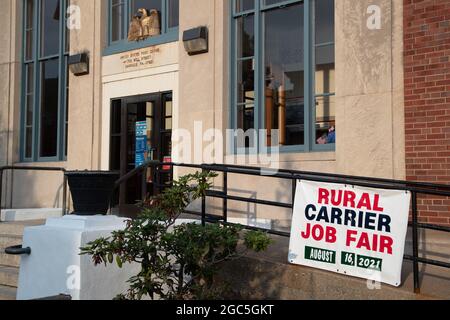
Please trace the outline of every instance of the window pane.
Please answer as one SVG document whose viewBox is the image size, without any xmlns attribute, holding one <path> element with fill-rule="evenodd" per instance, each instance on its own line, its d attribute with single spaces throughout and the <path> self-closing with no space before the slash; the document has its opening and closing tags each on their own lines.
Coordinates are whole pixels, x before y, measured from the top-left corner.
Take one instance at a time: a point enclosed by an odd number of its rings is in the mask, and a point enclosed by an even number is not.
<svg viewBox="0 0 450 320">
<path fill-rule="evenodd" d="M 166 130 L 172 130 L 173 128 L 173 122 L 172 118 L 173 114 L 173 103 L 171 99 L 172 98 L 166 97 L 167 100 L 165 101 L 164 106 L 165 125 L 164 128 Z"/>
<path fill-rule="evenodd" d="M 179 0 L 169 0 L 168 19 L 168 26 L 169 28 L 178 27 L 179 25 Z"/>
<path fill-rule="evenodd" d="M 172 118 L 166 118 L 165 121 L 165 130 L 172 130 Z"/>
<path fill-rule="evenodd" d="M 111 143 L 110 147 L 111 149 L 110 156 L 110 170 L 115 170 L 119 171 L 120 170 L 121 144 L 121 137 L 119 136 L 114 136 L 112 137 L 111 138 Z"/>
<path fill-rule="evenodd" d="M 58 128 L 58 96 L 59 98 L 58 89 L 59 77 L 58 75 L 59 59 L 53 59 L 41 63 L 41 99 L 40 122 L 40 157 L 53 157 L 57 156 Z"/>
<path fill-rule="evenodd" d="M 67 26 L 67 22 L 69 17 L 68 9 L 69 5 L 69 1 L 66 1 L 65 16 L 64 26 L 65 32 L 65 49 L 66 53 L 69 53 L 70 49 L 70 30 Z"/>
<path fill-rule="evenodd" d="M 26 33 L 26 54 L 25 58 L 26 60 L 30 60 L 33 59 L 33 41 L 34 39 L 33 34 L 33 30 L 27 30 Z"/>
<path fill-rule="evenodd" d="M 237 125 L 237 129 L 241 129 L 245 131 L 255 128 L 254 123 L 254 105 L 240 105 L 239 107 L 238 105 Z"/>
<path fill-rule="evenodd" d="M 115 100 L 113 101 L 112 102 L 112 117 L 111 130 L 111 134 L 115 134 L 113 135 L 119 134 L 120 136 L 121 132 L 121 100 Z"/>
<path fill-rule="evenodd" d="M 316 143 L 319 144 L 334 144 L 336 141 L 335 114 L 335 96 L 324 96 L 316 98 L 315 119 Z"/>
<path fill-rule="evenodd" d="M 119 0 L 113 0 L 112 4 L 112 8 L 111 27 L 112 27 L 111 34 L 111 41 L 115 41 L 122 40 L 124 37 L 124 23 L 123 19 L 124 13 L 124 5 L 123 1 Z"/>
<path fill-rule="evenodd" d="M 336 143 L 335 110 L 335 98 L 333 95 L 335 91 L 335 60 L 334 31 L 334 0 L 316 1 L 315 14 L 315 39 L 316 43 L 315 50 L 315 92 L 316 96 L 315 105 L 315 140 L 316 144 L 332 144 Z"/>
<path fill-rule="evenodd" d="M 141 18 L 141 23 L 143 27 L 142 33 L 144 37 L 159 35 L 161 32 L 161 20 L 162 4 L 162 0 L 132 0 L 132 6 L 130 18 L 131 19 L 133 15 L 139 15 Z M 145 9 L 144 12 L 137 12 L 141 9 Z M 153 13 L 154 10 L 156 10 L 158 14 Z M 154 21 L 157 19 L 159 21 Z"/>
<path fill-rule="evenodd" d="M 253 10 L 254 8 L 254 0 L 236 0 L 236 12 L 241 12 L 249 10 Z"/>
<path fill-rule="evenodd" d="M 278 129 L 279 145 L 303 145 L 305 140 L 304 133 L 304 78 L 303 21 L 303 3 L 288 7 L 269 11 L 265 15 L 265 28 L 264 41 L 265 59 L 264 63 L 265 69 L 265 126 L 267 130 L 268 146 L 272 145 L 269 138 L 274 136 L 272 130 Z"/>
<path fill-rule="evenodd" d="M 28 126 L 32 126 L 33 124 L 33 116 L 34 112 L 33 111 L 33 107 L 34 99 L 32 95 L 27 95 L 26 98 L 26 125 Z"/>
<path fill-rule="evenodd" d="M 240 17 L 236 19 L 237 23 L 237 28 L 236 30 L 237 34 L 236 39 L 237 37 L 237 42 L 238 58 L 246 57 L 250 57 L 254 56 L 254 15 L 248 15 L 250 16 Z"/>
<path fill-rule="evenodd" d="M 173 105 L 172 101 L 166 101 L 165 106 L 165 112 L 166 117 L 171 117 L 173 114 Z"/>
<path fill-rule="evenodd" d="M 32 63 L 30 63 L 26 65 L 26 93 L 29 94 L 33 93 L 34 91 L 34 64 Z"/>
<path fill-rule="evenodd" d="M 60 0 L 42 0 L 41 15 L 41 56 L 47 56 L 57 54 L 59 51 L 59 43 L 60 21 Z"/>
<path fill-rule="evenodd" d="M 32 0 L 27 0 L 26 7 L 26 28 L 25 32 L 26 36 L 25 51 L 25 59 L 30 61 L 33 57 L 33 51 L 34 33 L 33 35 L 34 30 L 33 26 L 34 8 L 34 1 Z"/>
<path fill-rule="evenodd" d="M 287 0 L 264 0 L 265 7 L 266 6 L 268 6 L 282 2 L 284 2 Z"/>
<path fill-rule="evenodd" d="M 26 126 L 32 126 L 33 124 L 34 106 L 34 93 L 33 95 L 34 89 L 34 64 L 31 63 L 26 66 L 26 120 Z"/>
<path fill-rule="evenodd" d="M 334 45 L 328 45 L 326 46 L 316 47 L 316 55 L 315 60 L 316 64 L 315 79 L 315 94 L 326 94 L 335 92 L 335 56 Z"/>
<path fill-rule="evenodd" d="M 316 1 L 315 12 L 315 24 L 316 40 L 316 44 L 334 42 L 335 37 L 334 22 L 334 0 L 322 0 Z"/>
<path fill-rule="evenodd" d="M 238 149 L 245 148 L 256 148 L 258 143 L 255 129 L 255 109 L 253 104 L 249 104 L 245 105 L 239 105 L 237 109 L 237 129 L 243 130 L 244 136 L 239 134 L 236 138 L 236 146 Z"/>
<path fill-rule="evenodd" d="M 27 0 L 26 7 L 26 12 L 27 16 L 26 21 L 26 29 L 32 29 L 33 27 L 34 6 L 34 0 Z"/>
<path fill-rule="evenodd" d="M 238 61 L 238 65 L 237 100 L 238 103 L 242 103 L 247 102 L 254 103 L 255 94 L 254 73 L 254 59 L 247 59 L 249 60 Z"/>
<path fill-rule="evenodd" d="M 149 12 L 154 9 L 158 11 L 159 14 L 161 14 L 162 8 L 162 0 L 132 0 L 132 8 L 131 15 L 137 14 L 139 9 L 145 9 Z"/>
<path fill-rule="evenodd" d="M 32 156 L 32 147 L 33 143 L 32 142 L 33 132 L 33 128 L 31 127 L 26 127 L 25 140 L 25 158 L 30 159 Z"/>
<path fill-rule="evenodd" d="M 65 156 L 67 156 L 68 152 L 68 137 L 69 131 L 68 133 L 69 123 L 69 95 L 70 91 L 69 88 L 70 80 L 69 76 L 68 59 L 66 58 L 65 74 L 66 84 L 66 104 L 65 109 L 66 107 L 65 114 L 65 133 L 64 131 L 65 139 Z"/>
</svg>

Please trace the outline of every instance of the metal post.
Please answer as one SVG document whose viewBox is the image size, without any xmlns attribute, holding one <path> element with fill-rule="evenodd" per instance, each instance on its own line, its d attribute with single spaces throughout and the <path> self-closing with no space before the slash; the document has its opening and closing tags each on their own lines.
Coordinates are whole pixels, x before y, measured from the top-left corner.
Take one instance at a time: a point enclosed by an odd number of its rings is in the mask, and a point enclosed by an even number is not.
<svg viewBox="0 0 450 320">
<path fill-rule="evenodd" d="M 64 217 L 67 213 L 68 212 L 67 207 L 67 177 L 65 173 L 66 172 L 63 172 L 64 176 L 63 181 L 63 192 L 62 209 L 62 214 Z"/>
<path fill-rule="evenodd" d="M 3 169 L 0 169 L 0 211 L 1 213 L 2 203 L 2 199 L 3 193 L 2 195 L 3 183 Z M 0 221 L 1 223 L 1 219 Z"/>
<path fill-rule="evenodd" d="M 295 178 L 296 177 L 292 178 L 292 207 L 294 208 L 295 203 L 295 199 L 297 183 L 297 179 Z"/>
<path fill-rule="evenodd" d="M 228 180 L 228 174 L 227 172 L 223 172 L 224 175 L 223 180 L 223 190 L 225 197 L 223 200 L 223 218 L 225 223 L 229 222 L 228 221 Z"/>
<path fill-rule="evenodd" d="M 202 226 L 205 226 L 206 224 L 206 197 L 204 193 L 202 196 Z M 202 182 L 203 184 L 205 181 L 205 179 L 203 179 Z M 202 169 L 202 172 L 205 172 L 205 169 Z"/>
<path fill-rule="evenodd" d="M 142 172 L 141 189 L 142 187 L 141 193 L 142 201 L 145 201 L 147 196 L 147 181 L 146 177 L 147 173 L 147 168 L 144 168 Z"/>
<path fill-rule="evenodd" d="M 412 217 L 413 221 L 412 225 L 413 231 L 413 265 L 414 287 L 414 292 L 417 294 L 421 293 L 420 292 L 419 271 L 418 252 L 419 250 L 418 245 L 418 223 L 417 200 L 417 196 L 416 192 L 412 192 Z"/>
</svg>

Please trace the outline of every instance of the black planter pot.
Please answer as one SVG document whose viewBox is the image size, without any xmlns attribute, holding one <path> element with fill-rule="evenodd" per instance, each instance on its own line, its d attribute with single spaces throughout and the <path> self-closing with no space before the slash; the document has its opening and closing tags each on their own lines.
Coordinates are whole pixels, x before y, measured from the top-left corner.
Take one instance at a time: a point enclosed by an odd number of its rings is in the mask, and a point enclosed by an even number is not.
<svg viewBox="0 0 450 320">
<path fill-rule="evenodd" d="M 96 215 L 106 215 L 109 208 L 109 202 L 111 198 L 115 183 L 119 178 L 120 176 L 118 172 L 97 171 L 75 171 L 73 172 L 66 172 L 68 183 L 72 197 L 74 210 L 73 214 L 85 216 Z"/>
</svg>

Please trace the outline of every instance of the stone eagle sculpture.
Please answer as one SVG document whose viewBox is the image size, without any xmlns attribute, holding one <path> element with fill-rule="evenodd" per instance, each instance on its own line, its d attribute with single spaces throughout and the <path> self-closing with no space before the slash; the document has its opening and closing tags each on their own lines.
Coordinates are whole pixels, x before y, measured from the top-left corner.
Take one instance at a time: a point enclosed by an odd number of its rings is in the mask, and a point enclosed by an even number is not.
<svg viewBox="0 0 450 320">
<path fill-rule="evenodd" d="M 137 11 L 140 15 L 134 15 L 130 23 L 128 38 L 128 41 L 138 41 L 143 40 L 149 37 L 160 35 L 161 32 L 159 15 L 158 11 L 154 9 L 150 10 L 150 12 L 146 9 L 141 8 Z"/>
<path fill-rule="evenodd" d="M 142 36 L 142 28 L 141 24 L 140 19 L 137 15 L 134 15 L 130 23 L 129 31 L 128 36 L 128 41 L 138 41 Z"/>
</svg>

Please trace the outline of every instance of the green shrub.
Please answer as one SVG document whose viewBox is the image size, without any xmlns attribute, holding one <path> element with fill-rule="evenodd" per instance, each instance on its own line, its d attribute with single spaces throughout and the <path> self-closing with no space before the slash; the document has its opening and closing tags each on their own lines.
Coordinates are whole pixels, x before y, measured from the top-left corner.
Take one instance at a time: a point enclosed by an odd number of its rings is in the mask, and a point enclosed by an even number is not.
<svg viewBox="0 0 450 320">
<path fill-rule="evenodd" d="M 80 250 L 82 255 L 91 255 L 95 265 L 116 263 L 120 268 L 125 263 L 137 263 L 141 265 L 140 273 L 129 279 L 130 287 L 127 292 L 118 295 L 117 299 L 139 300 L 144 298 L 185 300 L 190 299 L 212 299 L 220 297 L 224 289 L 213 281 L 221 263 L 242 256 L 248 250 L 259 252 L 267 249 L 271 242 L 266 233 L 254 231 L 245 231 L 240 227 L 234 225 L 214 224 L 201 225 L 193 223 L 174 226 L 175 222 L 191 202 L 202 197 L 211 186 L 211 179 L 218 175 L 208 172 L 203 172 L 183 176 L 162 194 L 144 203 L 142 212 L 137 219 L 128 222 L 125 230 L 113 232 L 110 238 L 101 238 L 88 244 Z"/>
</svg>

